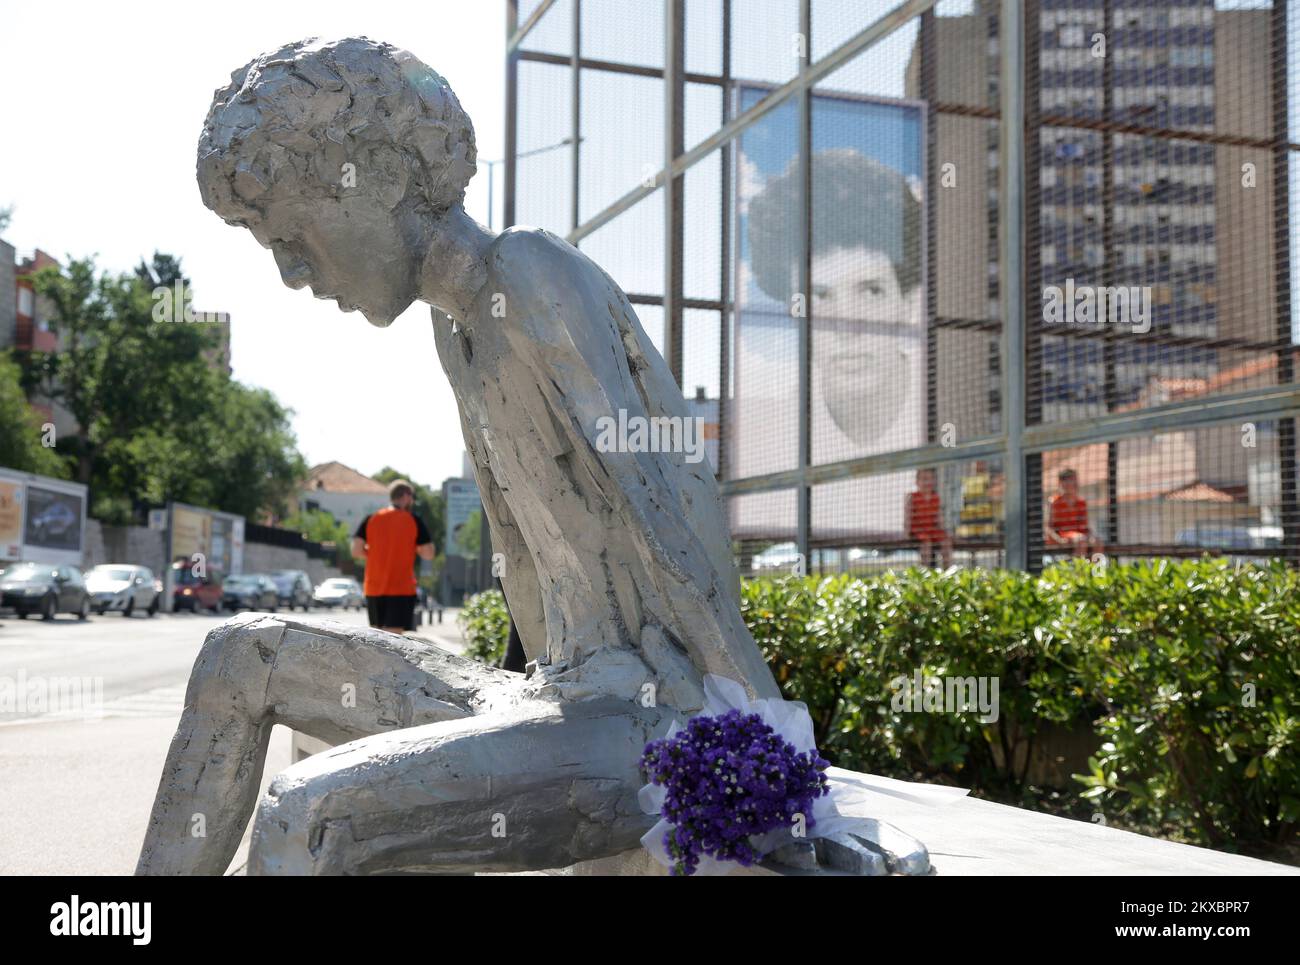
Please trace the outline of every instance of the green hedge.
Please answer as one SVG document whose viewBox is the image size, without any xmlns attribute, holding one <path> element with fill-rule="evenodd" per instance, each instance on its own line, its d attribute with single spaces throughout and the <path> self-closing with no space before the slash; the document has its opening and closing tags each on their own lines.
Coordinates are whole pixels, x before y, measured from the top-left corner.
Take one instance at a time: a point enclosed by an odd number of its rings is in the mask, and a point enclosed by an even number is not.
<svg viewBox="0 0 1300 965">
<path fill-rule="evenodd" d="M 997 570 L 910 570 L 863 578 L 842 577 L 747 580 L 741 593 L 744 617 L 788 698 L 808 703 L 823 754 L 841 766 L 899 777 L 957 783 L 990 797 L 1076 813 L 1099 812 L 1110 822 L 1229 849 L 1293 843 L 1300 816 L 1300 574 L 1281 565 L 1236 567 L 1223 560 L 1160 561 L 1100 568 L 1081 561 L 1052 567 L 1040 576 Z M 1094 732 L 1099 751 L 1066 794 L 1032 787 L 1024 768 L 1009 767 L 1017 741 L 1031 744 L 1050 727 Z M 998 720 L 984 723 L 977 712 L 911 713 L 896 708 L 897 681 L 922 677 L 980 677 L 998 680 Z M 505 646 L 505 613 L 499 595 L 471 600 L 464 623 L 473 650 L 486 654 Z"/>
<path fill-rule="evenodd" d="M 499 666 L 504 658 L 509 636 L 509 616 L 502 593 L 496 590 L 489 590 L 472 596 L 466 599 L 457 619 L 467 644 L 467 655 L 492 666 Z"/>
</svg>

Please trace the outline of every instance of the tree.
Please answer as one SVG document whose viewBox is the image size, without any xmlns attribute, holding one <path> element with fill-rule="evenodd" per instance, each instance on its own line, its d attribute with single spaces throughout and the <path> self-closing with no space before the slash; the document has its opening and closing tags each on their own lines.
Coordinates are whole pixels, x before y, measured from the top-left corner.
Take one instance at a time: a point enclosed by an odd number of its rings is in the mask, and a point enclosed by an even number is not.
<svg viewBox="0 0 1300 965">
<path fill-rule="evenodd" d="M 297 531 L 305 538 L 314 542 L 327 543 L 346 544 L 350 542 L 351 534 L 347 526 L 325 510 L 306 510 L 296 512 L 285 519 L 280 525 L 284 528 Z"/>
<path fill-rule="evenodd" d="M 34 274 L 33 285 L 54 306 L 52 325 L 61 340 L 58 353 L 32 353 L 31 366 L 41 390 L 67 407 L 81 428 L 78 437 L 60 441 L 60 449 L 76 461 L 76 478 L 92 487 L 91 514 L 110 522 L 126 522 L 145 506 L 176 500 L 248 516 L 281 503 L 306 471 L 289 424 L 290 413 L 267 391 L 243 386 L 210 363 L 205 353 L 219 345 L 213 324 L 155 320 L 156 290 L 184 280 L 178 258 L 156 252 L 151 262 L 121 276 L 97 275 L 92 259 L 70 260 L 66 268 L 48 267 Z"/>
<path fill-rule="evenodd" d="M 308 540 L 321 543 L 333 543 L 336 551 L 335 565 L 346 572 L 354 569 L 351 559 L 350 543 L 351 535 L 349 528 L 330 513 L 323 510 L 307 510 L 293 513 L 280 524 L 285 528 L 298 531 Z"/>
<path fill-rule="evenodd" d="M 161 287 L 166 288 L 171 287 L 178 281 L 188 288 L 189 280 L 182 272 L 180 260 L 173 256 L 155 251 L 150 262 L 141 261 L 135 270 L 135 275 L 152 290 Z"/>
<path fill-rule="evenodd" d="M 22 387 L 20 367 L 6 351 L 0 354 L 0 465 L 12 469 L 66 479 L 68 469 L 54 448 L 45 446 L 42 420 L 30 406 Z"/>
<path fill-rule="evenodd" d="M 211 433 L 214 444 L 205 448 L 207 459 L 202 476 L 211 483 L 212 505 L 249 517 L 255 516 L 260 510 L 285 505 L 296 492 L 298 483 L 307 473 L 307 465 L 296 449 L 296 440 L 290 424 L 291 411 L 281 405 L 271 392 L 226 379 L 226 391 L 212 411 Z"/>
<path fill-rule="evenodd" d="M 481 510 L 473 510 L 456 532 L 456 541 L 461 556 L 470 559 L 475 559 L 479 557 L 481 549 L 481 531 L 482 521 Z"/>
</svg>

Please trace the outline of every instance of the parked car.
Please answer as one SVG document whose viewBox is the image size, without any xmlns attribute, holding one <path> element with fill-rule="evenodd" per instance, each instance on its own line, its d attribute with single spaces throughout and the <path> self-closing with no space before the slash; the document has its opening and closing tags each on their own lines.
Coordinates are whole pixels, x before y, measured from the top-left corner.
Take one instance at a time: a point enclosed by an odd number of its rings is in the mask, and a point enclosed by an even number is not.
<svg viewBox="0 0 1300 965">
<path fill-rule="evenodd" d="M 1210 524 L 1179 530 L 1174 539 L 1177 545 L 1222 549 L 1257 549 L 1280 550 L 1283 545 L 1284 533 L 1282 526 L 1234 524 Z"/>
<path fill-rule="evenodd" d="M 31 521 L 31 527 L 37 540 L 42 543 L 50 538 L 63 536 L 77 524 L 78 518 L 73 509 L 63 502 L 57 501 L 49 504 Z"/>
<path fill-rule="evenodd" d="M 301 607 L 304 611 L 308 610 L 313 600 L 313 587 L 310 579 L 305 572 L 298 570 L 282 570 L 270 575 L 276 586 L 280 604 L 291 610 L 296 606 Z"/>
<path fill-rule="evenodd" d="M 187 610 L 196 613 L 200 607 L 216 612 L 222 607 L 223 583 L 220 573 L 210 570 L 203 576 L 196 575 L 192 566 L 186 562 L 178 561 L 172 565 L 174 591 L 173 596 L 173 609 L 177 611 Z"/>
<path fill-rule="evenodd" d="M 25 619 L 29 613 L 40 613 L 44 620 L 53 620 L 58 612 L 76 613 L 80 620 L 88 619 L 91 607 L 91 601 L 80 570 L 73 566 L 30 562 L 17 562 L 0 572 L 0 606 L 14 609 L 20 619 Z"/>
<path fill-rule="evenodd" d="M 161 593 L 152 571 L 145 567 L 125 564 L 102 564 L 93 568 L 85 574 L 85 586 L 91 597 L 93 608 L 101 615 L 111 610 L 120 612 L 128 618 L 138 609 L 143 610 L 152 618 L 159 610 Z"/>
<path fill-rule="evenodd" d="M 361 587 L 355 579 L 344 577 L 327 579 L 315 589 L 313 596 L 314 602 L 318 605 L 332 608 L 337 607 L 360 610 L 364 606 L 365 602 Z"/>
<path fill-rule="evenodd" d="M 751 569 L 755 572 L 761 572 L 773 570 L 791 571 L 801 562 L 802 558 L 798 551 L 796 543 L 791 542 L 774 544 L 751 558 Z"/>
<path fill-rule="evenodd" d="M 226 577 L 223 584 L 223 604 L 233 612 L 242 609 L 276 612 L 278 605 L 278 593 L 275 583 L 265 574 L 244 574 Z"/>
</svg>

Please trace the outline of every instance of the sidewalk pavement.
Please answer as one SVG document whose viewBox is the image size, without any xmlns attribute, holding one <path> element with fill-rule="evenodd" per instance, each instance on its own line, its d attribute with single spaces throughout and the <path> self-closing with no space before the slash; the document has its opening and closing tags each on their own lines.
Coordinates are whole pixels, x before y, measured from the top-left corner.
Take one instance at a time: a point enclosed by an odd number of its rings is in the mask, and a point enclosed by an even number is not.
<svg viewBox="0 0 1300 965">
<path fill-rule="evenodd" d="M 0 815 L 0 875 L 132 875 L 168 747 L 180 714 L 185 686 L 181 684 L 108 702 L 102 720 L 50 719 L 0 727 Z M 290 765 L 291 730 L 277 725 L 273 731 L 262 782 L 264 792 L 273 776 Z M 443 624 L 423 625 L 418 634 L 459 653 L 463 648 L 453 611 L 448 611 Z M 249 831 L 231 869 L 239 874 L 245 861 Z"/>
</svg>

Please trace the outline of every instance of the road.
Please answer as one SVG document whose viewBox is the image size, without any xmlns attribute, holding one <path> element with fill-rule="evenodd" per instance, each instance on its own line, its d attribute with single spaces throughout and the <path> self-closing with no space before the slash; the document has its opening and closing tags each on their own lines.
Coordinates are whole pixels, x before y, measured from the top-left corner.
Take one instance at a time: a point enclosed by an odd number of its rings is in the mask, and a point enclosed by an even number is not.
<svg viewBox="0 0 1300 965">
<path fill-rule="evenodd" d="M 0 786 L 0 874 L 131 874 L 166 751 L 181 710 L 189 671 L 207 632 L 229 616 L 182 614 L 125 617 L 110 614 L 82 622 L 65 614 L 51 622 L 0 615 Z M 290 731 L 275 727 L 262 786 L 290 762 Z M 446 612 L 443 624 L 424 625 L 419 633 L 450 649 L 461 649 L 454 610 Z M 365 613 L 314 611 L 306 615 L 364 626 Z"/>
</svg>

